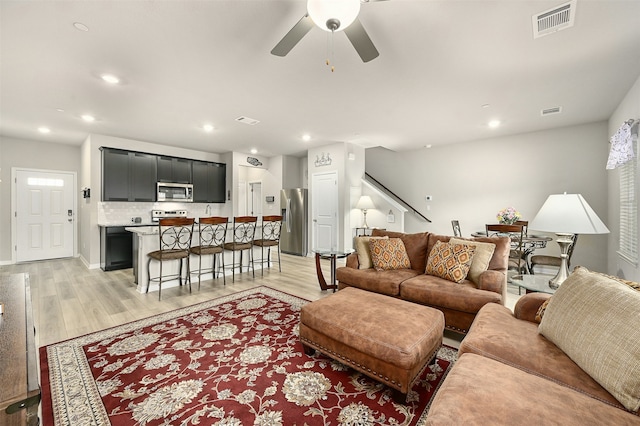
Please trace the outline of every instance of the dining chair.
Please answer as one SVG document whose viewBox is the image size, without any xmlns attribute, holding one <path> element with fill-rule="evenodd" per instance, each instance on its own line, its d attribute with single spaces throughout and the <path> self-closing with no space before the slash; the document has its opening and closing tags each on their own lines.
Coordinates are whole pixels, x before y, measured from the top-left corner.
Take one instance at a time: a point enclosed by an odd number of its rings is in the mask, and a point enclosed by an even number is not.
<svg viewBox="0 0 640 426">
<path fill-rule="evenodd" d="M 535 274 L 534 267 L 537 266 L 549 266 L 557 268 L 560 268 L 561 264 L 561 259 L 559 256 L 541 255 L 535 255 L 531 256 L 530 265 L 530 270 L 531 274 Z M 569 246 L 568 251 L 567 266 L 570 266 L 571 259 L 573 251 L 578 239 L 578 234 L 573 234 L 570 238 L 572 239 L 573 243 Z"/>
<path fill-rule="evenodd" d="M 198 256 L 198 289 L 200 289 L 202 275 L 211 272 L 214 278 L 219 277 L 219 266 L 222 265 L 223 277 L 223 284 L 226 285 L 226 281 L 223 252 L 226 239 L 228 219 L 227 217 L 204 217 L 198 219 L 199 245 L 191 247 L 190 252 L 192 254 Z M 212 268 L 208 269 L 202 270 L 202 256 L 212 255 Z M 216 259 L 221 260 L 216 271 Z"/>
<path fill-rule="evenodd" d="M 452 220 L 451 222 L 453 230 L 453 235 L 456 237 L 462 237 L 460 225 L 458 220 Z"/>
<path fill-rule="evenodd" d="M 182 284 L 182 270 L 183 260 L 185 260 L 187 269 L 186 278 L 189 284 L 189 290 L 191 293 L 190 258 L 190 250 L 195 219 L 191 218 L 168 218 L 164 219 L 160 219 L 158 223 L 159 249 L 148 253 L 147 273 L 148 277 L 147 293 L 151 282 L 157 281 L 159 286 L 158 293 L 159 300 L 161 300 L 161 290 L 162 282 L 173 279 L 178 279 L 181 286 Z M 169 274 L 163 277 L 163 264 L 168 261 L 179 260 L 179 272 L 176 274 Z M 159 273 L 158 277 L 151 278 L 150 267 L 152 259 L 159 262 Z"/>
<path fill-rule="evenodd" d="M 512 224 L 514 225 L 498 224 L 486 224 L 486 233 L 488 237 L 497 236 L 508 235 L 515 244 L 512 244 L 509 256 L 508 269 L 515 270 L 517 275 L 527 273 L 527 267 L 524 263 L 524 258 L 523 241 L 525 236 L 524 231 L 524 225 Z M 511 283 L 510 279 L 507 280 Z"/>
<path fill-rule="evenodd" d="M 281 264 L 280 237 L 282 222 L 282 216 L 275 215 L 271 216 L 263 216 L 262 223 L 261 238 L 257 239 L 254 239 L 253 244 L 261 248 L 261 257 L 260 261 L 261 267 L 261 275 L 264 276 L 264 266 L 265 262 L 270 269 L 271 261 L 271 247 L 276 247 L 277 251 L 279 272 L 281 272 Z M 264 252 L 265 246 L 267 249 L 267 257 L 265 261 Z"/>
<path fill-rule="evenodd" d="M 249 253 L 249 260 L 253 274 L 253 278 L 255 278 L 255 274 L 253 248 L 253 243 L 257 221 L 257 217 L 253 216 L 240 216 L 234 218 L 232 230 L 232 241 L 224 244 L 224 249 L 232 252 L 232 282 L 235 282 L 235 268 L 238 267 L 241 274 L 242 272 L 242 263 L 243 251 L 247 250 Z M 239 263 L 235 263 L 235 253 L 240 251 L 240 258 Z"/>
</svg>

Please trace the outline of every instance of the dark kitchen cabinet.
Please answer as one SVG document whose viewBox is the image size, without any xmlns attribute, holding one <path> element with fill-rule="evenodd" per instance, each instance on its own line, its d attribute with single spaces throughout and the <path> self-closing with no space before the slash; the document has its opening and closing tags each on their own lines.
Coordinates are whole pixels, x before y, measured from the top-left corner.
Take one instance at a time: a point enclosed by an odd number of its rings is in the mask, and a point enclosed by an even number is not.
<svg viewBox="0 0 640 426">
<path fill-rule="evenodd" d="M 155 155 L 133 152 L 130 156 L 131 173 L 130 194 L 131 201 L 141 201 L 154 202 L 156 198 L 157 167 Z"/>
<path fill-rule="evenodd" d="M 192 165 L 193 175 L 194 197 L 194 202 L 211 203 L 225 203 L 226 181 L 226 164 L 222 163 L 204 162 L 194 160 Z"/>
<path fill-rule="evenodd" d="M 125 229 L 123 226 L 105 226 L 101 228 L 101 268 L 105 271 L 132 268 L 133 254 L 132 244 L 133 234 Z"/>
<path fill-rule="evenodd" d="M 157 180 L 161 182 L 184 183 L 192 183 L 192 160 L 165 156 L 157 156 Z"/>
<path fill-rule="evenodd" d="M 103 165 L 102 170 L 102 181 L 103 201 L 139 201 L 154 202 L 156 197 L 157 164 L 155 155 L 108 148 L 102 148 Z"/>
<path fill-rule="evenodd" d="M 102 201 L 129 201 L 130 166 L 129 165 L 129 152 L 124 150 L 110 149 L 106 148 L 102 150 L 102 190 L 103 194 Z"/>
</svg>

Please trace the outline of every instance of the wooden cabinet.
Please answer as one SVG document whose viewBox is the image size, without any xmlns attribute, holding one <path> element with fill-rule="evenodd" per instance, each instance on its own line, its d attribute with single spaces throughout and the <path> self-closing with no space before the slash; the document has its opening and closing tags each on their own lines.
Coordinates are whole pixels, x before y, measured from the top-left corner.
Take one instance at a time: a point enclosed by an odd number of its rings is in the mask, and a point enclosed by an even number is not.
<svg viewBox="0 0 640 426">
<path fill-rule="evenodd" d="M 157 181 L 161 182 L 184 183 L 192 183 L 192 160 L 180 158 L 164 156 L 157 156 Z"/>
<path fill-rule="evenodd" d="M 35 333 L 32 315 L 31 298 L 29 282 L 26 274 L 14 274 L 0 277 L 0 300 L 3 304 L 4 312 L 0 318 L 0 334 L 1 338 L 0 353 L 0 425 L 6 426 L 21 425 L 38 425 L 38 407 L 41 395 L 38 379 L 38 365 L 36 356 Z"/>
<path fill-rule="evenodd" d="M 157 165 L 156 163 L 156 155 L 109 148 L 102 148 L 102 155 L 103 164 L 102 173 L 102 201 L 125 201 L 154 202 L 156 198 Z"/>
<path fill-rule="evenodd" d="M 192 166 L 193 174 L 194 196 L 194 202 L 211 203 L 225 203 L 226 181 L 226 164 L 222 163 L 204 162 L 194 160 Z"/>
</svg>

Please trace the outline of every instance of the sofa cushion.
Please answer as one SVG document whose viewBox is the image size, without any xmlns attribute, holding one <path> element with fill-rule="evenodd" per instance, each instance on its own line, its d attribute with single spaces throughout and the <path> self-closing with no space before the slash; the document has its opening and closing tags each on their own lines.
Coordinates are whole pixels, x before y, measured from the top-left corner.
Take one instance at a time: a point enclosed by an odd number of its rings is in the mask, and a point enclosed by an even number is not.
<svg viewBox="0 0 640 426">
<path fill-rule="evenodd" d="M 371 258 L 370 246 L 369 241 L 373 238 L 389 238 L 387 237 L 380 237 L 362 236 L 355 238 L 355 243 L 356 251 L 358 258 L 358 269 L 366 269 L 373 268 L 373 264 Z"/>
<path fill-rule="evenodd" d="M 378 271 L 405 269 L 411 268 L 411 265 L 404 244 L 400 238 L 375 238 L 370 240 L 370 245 L 371 257 L 374 268 Z"/>
<path fill-rule="evenodd" d="M 336 277 L 343 288 L 345 285 L 359 288 L 370 291 L 396 297 L 400 296 L 400 285 L 406 280 L 420 274 L 412 269 L 407 269 L 383 271 L 377 271 L 373 268 L 367 269 L 358 269 L 347 267 L 339 267 L 336 271 Z"/>
<path fill-rule="evenodd" d="M 486 304 L 478 313 L 468 333 L 460 344 L 459 354 L 472 353 L 493 359 L 571 388 L 595 398 L 616 406 L 622 410 L 622 405 L 605 389 L 570 358 L 560 348 L 538 333 L 538 323 L 517 319 L 508 308 L 497 304 Z M 527 294 L 524 298 L 535 294 Z"/>
<path fill-rule="evenodd" d="M 638 417 L 626 411 L 613 407 L 558 384 L 484 357 L 471 354 L 462 354 L 459 358 L 436 393 L 428 413 L 425 424 L 430 426 L 469 425 L 527 425 L 531 424 L 544 425 L 581 426 L 586 425 L 638 425 Z"/>
<path fill-rule="evenodd" d="M 461 283 L 467 276 L 476 248 L 475 246 L 445 242 L 438 241 L 429 254 L 426 267 L 425 273 L 439 277 L 457 283 Z"/>
<path fill-rule="evenodd" d="M 487 270 L 496 247 L 495 243 L 490 243 L 475 241 L 461 240 L 463 239 L 452 238 L 449 242 L 453 244 L 461 244 L 470 245 L 475 247 L 475 252 L 467 275 L 470 280 L 476 284 L 479 284 L 481 273 Z"/>
<path fill-rule="evenodd" d="M 640 408 L 640 328 L 634 319 L 640 317 L 640 294 L 627 285 L 582 268 L 576 268 L 572 274 L 567 278 L 551 299 L 539 327 L 539 332 L 554 343 L 613 395 L 629 410 L 636 411 Z"/>
<path fill-rule="evenodd" d="M 387 236 L 390 238 L 401 238 L 404 244 L 411 264 L 411 268 L 421 273 L 424 273 L 428 253 L 427 248 L 430 234 L 426 232 L 424 233 L 407 234 L 405 233 L 374 229 L 372 232 L 372 236 Z"/>
<path fill-rule="evenodd" d="M 460 284 L 455 284 L 449 281 L 435 276 L 423 274 L 406 280 L 402 284 L 400 290 L 400 295 L 402 299 L 435 307 L 442 307 L 475 314 L 479 311 L 481 307 L 488 303 L 501 303 L 502 299 L 501 294 L 491 291 L 479 290 L 471 281 L 467 280 Z"/>
</svg>

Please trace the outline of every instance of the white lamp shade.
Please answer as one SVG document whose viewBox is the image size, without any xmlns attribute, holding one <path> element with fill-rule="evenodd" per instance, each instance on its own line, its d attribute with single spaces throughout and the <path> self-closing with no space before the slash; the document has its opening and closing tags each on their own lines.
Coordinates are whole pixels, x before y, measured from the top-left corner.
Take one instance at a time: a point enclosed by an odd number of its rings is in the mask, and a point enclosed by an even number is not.
<svg viewBox="0 0 640 426">
<path fill-rule="evenodd" d="M 609 233 L 609 230 L 586 201 L 580 194 L 554 194 L 549 196 L 535 217 L 529 224 L 529 229 L 548 232 L 574 234 L 600 234 Z"/>
<path fill-rule="evenodd" d="M 315 24 L 320 28 L 328 32 L 332 31 L 327 26 L 327 21 L 331 19 L 338 19 L 340 23 L 339 27 L 336 31 L 343 30 L 353 23 L 359 14 L 360 6 L 360 0 L 308 0 L 307 5 L 307 12 Z"/>
<path fill-rule="evenodd" d="M 356 208 L 364 210 L 369 209 L 374 209 L 375 205 L 370 197 L 371 196 L 361 196 L 359 200 L 356 205 Z"/>
</svg>

